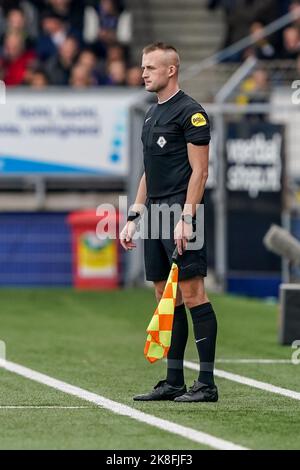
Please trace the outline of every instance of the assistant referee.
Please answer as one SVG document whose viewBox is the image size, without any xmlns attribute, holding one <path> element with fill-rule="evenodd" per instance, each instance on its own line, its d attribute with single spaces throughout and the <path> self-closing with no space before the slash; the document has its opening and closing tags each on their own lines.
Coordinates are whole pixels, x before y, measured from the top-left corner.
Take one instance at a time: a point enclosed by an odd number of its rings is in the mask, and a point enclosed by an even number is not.
<svg viewBox="0 0 300 470">
<path fill-rule="evenodd" d="M 216 402 L 218 398 L 218 391 L 214 381 L 214 365 L 217 330 L 217 320 L 212 306 L 205 291 L 204 279 L 207 274 L 206 243 L 197 249 L 190 249 L 188 244 L 195 234 L 196 214 L 198 205 L 204 203 L 204 194 L 208 171 L 208 160 L 210 136 L 210 127 L 208 117 L 203 107 L 179 88 L 178 77 L 180 62 L 178 53 L 174 47 L 163 43 L 154 43 L 144 48 L 142 60 L 143 77 L 147 91 L 156 93 L 159 102 L 149 108 L 145 118 L 142 134 L 144 154 L 144 173 L 140 182 L 135 201 L 125 226 L 120 235 L 120 241 L 125 250 L 131 250 L 136 246 L 132 240 L 140 214 L 140 206 L 146 206 L 150 228 L 158 223 L 156 212 L 151 212 L 152 207 L 180 205 L 181 211 L 179 219 L 170 218 L 170 237 L 162 236 L 162 230 L 158 230 L 158 236 L 148 237 L 144 240 L 144 250 L 146 278 L 154 283 L 157 302 L 161 298 L 170 269 L 174 248 L 177 244 L 179 255 L 179 285 L 174 316 L 171 345 L 168 354 L 166 379 L 161 381 L 148 393 L 135 396 L 134 400 L 144 401 L 159 400 L 173 400 L 177 402 Z M 189 309 L 192 317 L 195 340 L 200 362 L 199 376 L 188 392 L 185 383 L 183 366 L 184 354 L 188 336 L 188 325 L 185 307 Z"/>
</svg>

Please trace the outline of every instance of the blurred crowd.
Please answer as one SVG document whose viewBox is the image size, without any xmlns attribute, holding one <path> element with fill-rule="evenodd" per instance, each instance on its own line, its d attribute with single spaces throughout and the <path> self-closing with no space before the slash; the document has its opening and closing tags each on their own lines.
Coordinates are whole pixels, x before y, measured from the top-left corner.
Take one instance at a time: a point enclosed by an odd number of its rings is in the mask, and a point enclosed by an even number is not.
<svg viewBox="0 0 300 470">
<path fill-rule="evenodd" d="M 265 26 L 279 17 L 289 12 L 297 13 L 300 12 L 300 0 L 208 0 L 208 6 L 211 10 L 221 7 L 224 11 L 226 22 L 226 33 L 222 47 L 224 48 L 238 41 L 248 35 L 252 35 L 255 43 L 244 51 L 236 54 L 230 58 L 230 61 L 240 62 L 250 56 L 255 56 L 259 59 L 266 60 L 282 59 L 299 60 L 300 52 L 300 19 L 296 19 L 293 23 L 279 31 L 264 39 L 259 39 L 259 34 Z"/>
<path fill-rule="evenodd" d="M 142 82 L 140 66 L 130 61 L 131 21 L 130 13 L 125 9 L 124 0 L 0 0 L 0 79 L 5 81 L 7 86 L 25 85 L 36 88 L 40 88 L 50 85 L 68 85 L 81 88 L 100 85 L 119 86 L 141 86 Z M 254 38 L 254 44 L 242 52 L 231 57 L 229 61 L 240 62 L 252 55 L 263 60 L 286 59 L 295 60 L 300 70 L 300 19 L 296 19 L 292 24 L 264 39 L 258 37 L 264 26 L 287 12 L 300 12 L 300 0 L 208 0 L 209 9 L 222 8 L 226 19 L 226 33 L 222 46 L 227 47 L 249 34 Z"/>
<path fill-rule="evenodd" d="M 289 67 L 300 75 L 300 19 L 295 16 L 300 14 L 300 0 L 208 0 L 208 7 L 213 10 L 220 7 L 224 10 L 226 21 L 226 31 L 224 40 L 221 49 L 225 48 L 237 42 L 247 36 L 252 36 L 253 44 L 242 51 L 231 56 L 225 62 L 242 62 L 249 57 L 256 57 L 259 61 L 255 69 L 247 78 L 243 80 L 232 98 L 238 104 L 244 105 L 252 103 L 265 103 L 269 102 L 271 91 L 274 85 L 283 85 L 285 81 L 285 75 Z M 295 17 L 291 24 L 283 28 L 279 31 L 261 40 L 260 35 L 264 27 L 281 16 L 290 12 Z M 285 65 L 285 67 L 276 66 L 277 60 L 289 60 L 292 66 Z M 265 115 L 246 115 L 247 120 L 259 117 L 263 121 Z"/>
<path fill-rule="evenodd" d="M 42 88 L 49 85 L 68 85 L 79 88 L 102 85 L 117 86 L 142 86 L 141 67 L 130 62 L 131 19 L 121 0 L 0 0 L 0 79 L 5 81 L 7 86 L 16 86 L 23 85 L 35 88 Z"/>
</svg>

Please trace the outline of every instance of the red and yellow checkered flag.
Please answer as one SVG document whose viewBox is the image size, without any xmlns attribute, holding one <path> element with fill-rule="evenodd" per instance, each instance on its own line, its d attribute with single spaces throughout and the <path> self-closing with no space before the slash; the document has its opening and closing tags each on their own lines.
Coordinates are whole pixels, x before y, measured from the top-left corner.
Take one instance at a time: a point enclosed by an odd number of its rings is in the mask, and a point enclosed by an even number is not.
<svg viewBox="0 0 300 470">
<path fill-rule="evenodd" d="M 162 297 L 146 330 L 148 334 L 144 350 L 144 354 L 147 360 L 152 363 L 167 356 L 171 343 L 172 329 L 173 325 L 174 311 L 176 302 L 176 298 L 178 281 L 178 268 L 177 264 L 173 262 L 171 269 Z"/>
</svg>

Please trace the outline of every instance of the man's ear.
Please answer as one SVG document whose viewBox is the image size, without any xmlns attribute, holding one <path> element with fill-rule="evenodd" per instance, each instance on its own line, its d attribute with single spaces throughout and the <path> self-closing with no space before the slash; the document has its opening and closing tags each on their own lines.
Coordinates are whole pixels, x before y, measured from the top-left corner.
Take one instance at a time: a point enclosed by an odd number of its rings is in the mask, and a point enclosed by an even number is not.
<svg viewBox="0 0 300 470">
<path fill-rule="evenodd" d="M 170 65 L 172 66 L 169 66 L 169 77 L 171 77 L 175 75 L 176 71 L 176 67 L 174 65 Z"/>
</svg>

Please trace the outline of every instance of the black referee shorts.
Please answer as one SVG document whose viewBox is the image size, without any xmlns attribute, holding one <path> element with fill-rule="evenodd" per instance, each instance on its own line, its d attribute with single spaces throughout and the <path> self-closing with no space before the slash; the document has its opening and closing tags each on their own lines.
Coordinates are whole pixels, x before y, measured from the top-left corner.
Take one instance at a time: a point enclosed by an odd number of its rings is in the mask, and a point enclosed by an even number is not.
<svg viewBox="0 0 300 470">
<path fill-rule="evenodd" d="M 147 198 L 146 204 L 147 212 L 147 235 L 144 240 L 144 258 L 146 275 L 146 279 L 150 281 L 156 281 L 167 280 L 172 262 L 172 255 L 176 246 L 174 240 L 174 229 L 179 219 L 172 212 L 168 223 L 170 236 L 166 237 L 162 230 L 162 216 L 153 215 L 151 211 L 151 207 L 154 203 L 159 210 L 163 205 L 171 206 L 175 204 L 179 204 L 182 211 L 186 198 L 186 191 L 178 194 L 162 198 Z M 196 276 L 206 277 L 207 273 L 207 259 L 205 237 L 204 243 L 201 249 L 187 249 L 182 255 L 178 257 L 179 277 L 179 281 L 182 280 L 190 279 Z M 194 230 L 196 221 L 194 221 Z M 205 226 L 203 229 L 205 235 Z M 202 223 L 205 222 L 203 217 Z"/>
</svg>

